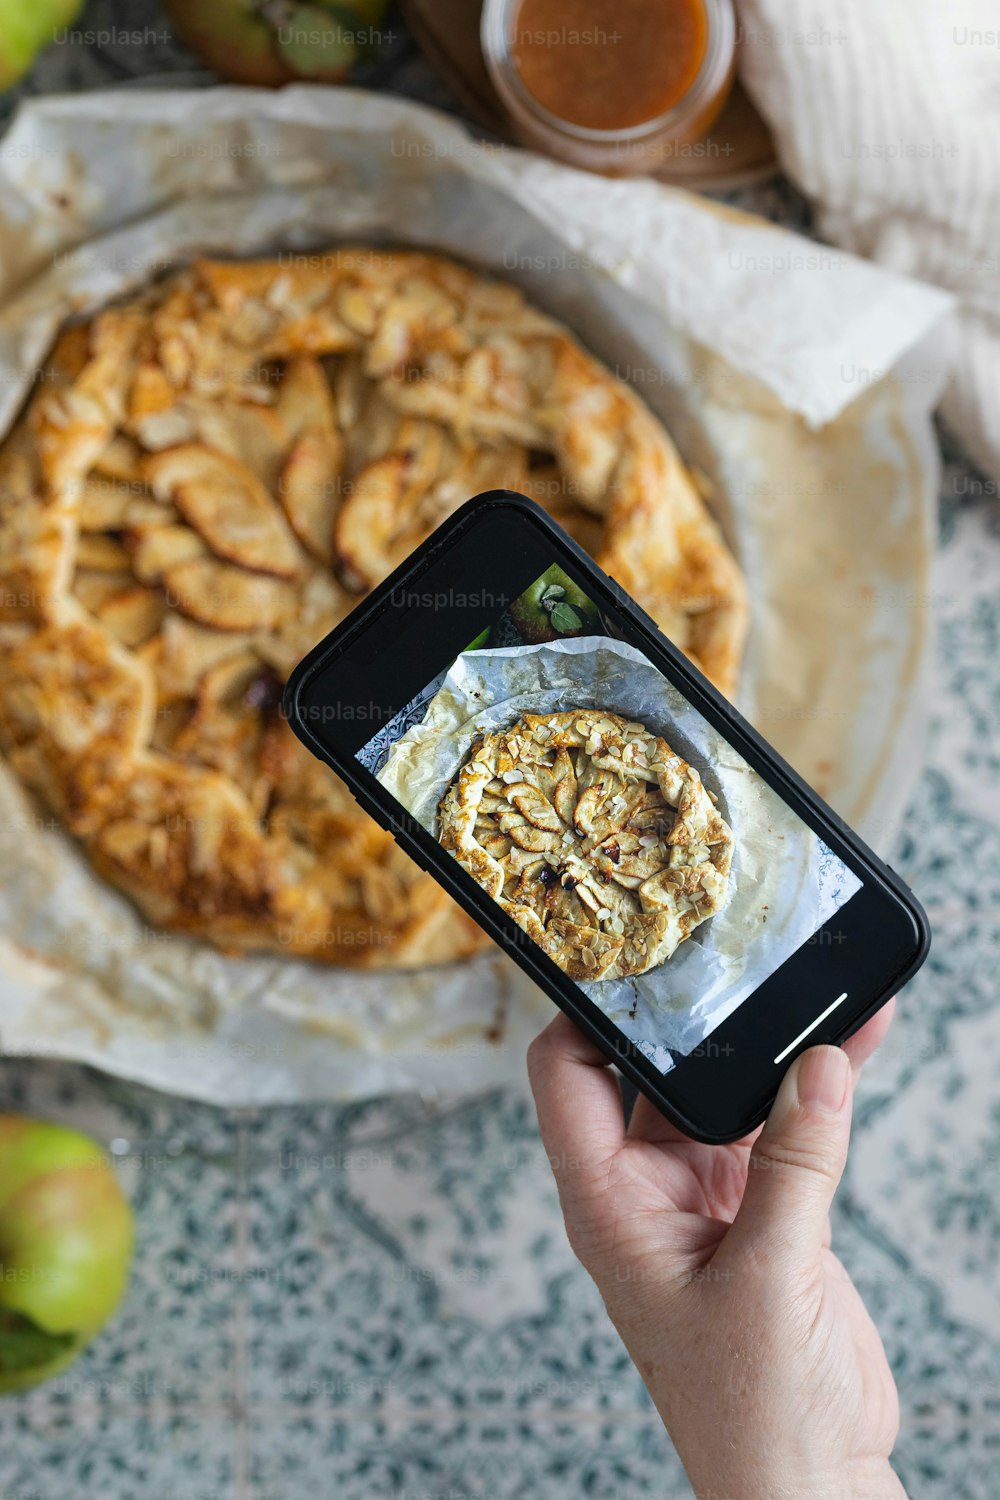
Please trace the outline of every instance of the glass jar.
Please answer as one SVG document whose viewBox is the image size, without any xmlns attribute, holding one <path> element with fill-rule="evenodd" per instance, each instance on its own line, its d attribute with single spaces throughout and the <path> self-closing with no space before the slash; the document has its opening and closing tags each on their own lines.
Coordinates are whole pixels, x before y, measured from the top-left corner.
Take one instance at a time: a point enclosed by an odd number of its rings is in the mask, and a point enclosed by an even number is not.
<svg viewBox="0 0 1000 1500">
<path fill-rule="evenodd" d="M 575 166 L 610 175 L 651 173 L 691 150 L 717 117 L 729 93 L 735 73 L 736 24 L 731 0 L 692 0 L 704 14 L 704 51 L 697 72 L 681 96 L 649 119 L 615 128 L 594 128 L 559 117 L 527 88 L 517 57 L 520 16 L 533 0 L 484 0 L 480 33 L 484 58 L 493 83 L 508 114 L 514 134 L 521 143 Z M 612 25 L 616 7 L 601 7 Z M 628 89 L 627 76 L 621 83 Z"/>
</svg>

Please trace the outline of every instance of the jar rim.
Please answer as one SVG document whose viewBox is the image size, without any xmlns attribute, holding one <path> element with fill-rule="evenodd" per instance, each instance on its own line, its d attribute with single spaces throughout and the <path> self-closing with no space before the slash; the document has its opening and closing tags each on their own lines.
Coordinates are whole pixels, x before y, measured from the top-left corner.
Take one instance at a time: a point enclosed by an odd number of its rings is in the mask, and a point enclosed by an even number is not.
<svg viewBox="0 0 1000 1500">
<path fill-rule="evenodd" d="M 667 110 L 635 125 L 616 129 L 601 129 L 579 125 L 551 111 L 527 87 L 515 62 L 511 42 L 513 25 L 524 0 L 484 0 L 481 22 L 481 45 L 488 68 L 502 92 L 513 95 L 522 108 L 550 129 L 579 141 L 599 145 L 638 143 L 684 123 L 700 111 L 706 100 L 723 81 L 731 67 L 736 45 L 735 14 L 730 0 L 701 0 L 707 23 L 706 50 L 697 74 L 685 93 Z"/>
</svg>

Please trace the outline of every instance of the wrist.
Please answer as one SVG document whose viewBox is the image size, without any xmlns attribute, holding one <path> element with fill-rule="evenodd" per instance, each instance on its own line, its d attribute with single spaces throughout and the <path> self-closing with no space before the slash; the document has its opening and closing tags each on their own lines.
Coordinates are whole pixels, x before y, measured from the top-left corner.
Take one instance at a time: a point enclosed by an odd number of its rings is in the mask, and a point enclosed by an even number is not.
<svg viewBox="0 0 1000 1500">
<path fill-rule="evenodd" d="M 866 1462 L 854 1465 L 841 1490 L 844 1500 L 907 1500 L 906 1490 L 887 1459 L 873 1459 Z M 831 1497 L 837 1494 L 836 1488 L 831 1488 Z"/>
<path fill-rule="evenodd" d="M 692 1465 L 688 1470 L 695 1500 L 909 1500 L 904 1487 L 887 1460 L 874 1460 L 852 1464 L 838 1477 L 822 1478 L 793 1477 L 784 1467 L 778 1473 L 754 1466 L 752 1470 L 736 1462 L 729 1464 L 724 1472 L 714 1472 L 700 1465 Z"/>
</svg>

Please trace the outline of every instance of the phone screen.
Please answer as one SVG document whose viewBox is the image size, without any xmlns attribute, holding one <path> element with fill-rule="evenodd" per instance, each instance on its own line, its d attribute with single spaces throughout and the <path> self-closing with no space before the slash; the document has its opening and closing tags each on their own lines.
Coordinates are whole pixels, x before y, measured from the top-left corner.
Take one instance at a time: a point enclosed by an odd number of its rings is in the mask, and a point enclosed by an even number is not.
<svg viewBox="0 0 1000 1500">
<path fill-rule="evenodd" d="M 862 889 L 862 881 L 635 645 L 624 639 L 613 618 L 554 560 L 515 599 L 497 601 L 497 614 L 455 658 L 429 661 L 426 685 L 355 752 L 357 760 L 585 994 L 661 1075 L 690 1055 Z"/>
</svg>

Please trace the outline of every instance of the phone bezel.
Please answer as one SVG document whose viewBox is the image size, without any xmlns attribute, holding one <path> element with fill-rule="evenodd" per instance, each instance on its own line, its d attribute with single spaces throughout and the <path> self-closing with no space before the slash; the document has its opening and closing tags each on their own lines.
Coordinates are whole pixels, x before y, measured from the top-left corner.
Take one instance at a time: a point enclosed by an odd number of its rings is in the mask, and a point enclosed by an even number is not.
<svg viewBox="0 0 1000 1500">
<path fill-rule="evenodd" d="M 912 893 L 660 631 L 653 620 L 537 504 L 512 491 L 491 491 L 464 504 L 298 664 L 285 689 L 284 712 L 300 740 L 343 778 L 357 800 L 450 894 L 661 1110 L 690 1136 L 716 1144 L 740 1138 L 764 1119 L 784 1071 L 801 1049 L 820 1041 L 843 1042 L 919 969 L 929 950 L 930 933 L 925 914 Z M 378 640 L 378 622 L 405 638 L 403 600 L 437 596 L 414 586 L 444 568 L 468 583 L 476 582 L 485 528 L 498 518 L 506 521 L 504 558 L 525 554 L 528 573 L 542 555 L 549 560 L 523 581 L 526 588 L 552 561 L 564 566 L 623 632 L 778 793 L 864 881 L 863 889 L 741 1005 L 702 1045 L 662 1075 L 421 826 L 415 822 L 354 757 L 371 736 L 371 724 L 345 718 L 340 736 L 315 728 L 328 707 L 343 706 L 331 699 L 332 670 L 340 663 L 339 684 L 359 673 L 357 650 L 363 636 Z M 747 1088 L 747 1067 L 757 1069 L 770 1044 L 759 1006 L 782 995 L 790 1034 L 793 985 L 801 1021 L 823 1009 L 808 998 L 824 976 L 832 987 L 851 974 L 850 1003 L 793 1050 L 780 1071 Z M 458 645 L 448 656 L 432 653 L 436 668 L 450 664 L 476 635 L 466 633 L 474 615 L 456 606 L 445 614 Z M 395 701 L 400 708 L 427 685 L 426 667 L 414 668 L 414 682 L 401 683 Z M 859 986 L 841 946 L 866 954 L 871 978 Z M 384 648 L 363 664 L 367 685 L 391 668 Z M 817 966 L 814 952 L 838 944 Z M 492 549 L 489 566 L 498 567 L 496 547 Z M 500 612 L 490 604 L 486 624 Z M 743 1055 L 742 1072 L 731 1059 Z M 707 1118 L 697 1107 L 709 1103 Z"/>
</svg>

